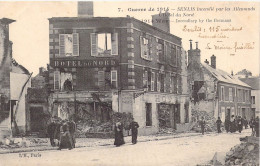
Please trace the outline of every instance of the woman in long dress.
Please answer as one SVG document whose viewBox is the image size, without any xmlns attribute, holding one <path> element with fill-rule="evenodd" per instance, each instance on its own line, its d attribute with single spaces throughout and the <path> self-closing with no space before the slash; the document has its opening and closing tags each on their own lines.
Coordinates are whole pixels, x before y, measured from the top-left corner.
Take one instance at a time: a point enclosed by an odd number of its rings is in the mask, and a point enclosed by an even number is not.
<svg viewBox="0 0 260 166">
<path fill-rule="evenodd" d="M 115 138 L 114 145 L 118 146 L 117 147 L 121 145 L 125 144 L 123 136 L 123 124 L 122 126 L 121 122 L 117 122 L 115 125 Z"/>
<path fill-rule="evenodd" d="M 63 149 L 67 149 L 71 150 L 73 147 L 73 143 L 72 138 L 70 134 L 68 124 L 66 123 L 64 123 L 61 128 L 60 141 L 60 143 L 59 150 Z"/>
</svg>

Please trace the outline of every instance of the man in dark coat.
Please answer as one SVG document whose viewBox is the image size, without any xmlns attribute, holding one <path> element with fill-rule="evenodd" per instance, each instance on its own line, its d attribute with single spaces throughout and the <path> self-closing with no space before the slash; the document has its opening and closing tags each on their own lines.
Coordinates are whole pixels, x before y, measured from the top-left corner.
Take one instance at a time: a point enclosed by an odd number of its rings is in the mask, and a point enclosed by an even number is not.
<svg viewBox="0 0 260 166">
<path fill-rule="evenodd" d="M 237 120 L 237 126 L 239 133 L 241 133 L 243 126 L 243 122 L 241 116 L 239 116 Z"/>
<path fill-rule="evenodd" d="M 243 123 L 245 127 L 246 130 L 248 126 L 248 122 L 246 118 L 244 116 L 243 121 Z"/>
<path fill-rule="evenodd" d="M 202 135 L 204 135 L 205 127 L 206 123 L 204 119 L 204 117 L 202 117 L 200 123 Z"/>
<path fill-rule="evenodd" d="M 139 124 L 138 123 L 134 121 L 134 118 L 130 124 L 130 128 L 132 133 L 132 143 L 135 144 L 137 143 L 137 139 Z"/>
<path fill-rule="evenodd" d="M 123 136 L 123 124 L 122 126 L 121 122 L 117 122 L 115 125 L 115 138 L 114 145 L 118 146 L 117 147 L 121 145 L 125 144 Z"/>
<path fill-rule="evenodd" d="M 221 133 L 221 126 L 222 122 L 219 116 L 217 121 L 216 121 L 218 133 Z"/>
<path fill-rule="evenodd" d="M 76 139 L 75 138 L 76 127 L 76 123 L 74 122 L 72 118 L 71 118 L 69 122 L 68 121 L 69 130 L 72 140 L 73 144 L 73 148 L 75 148 Z"/>
<path fill-rule="evenodd" d="M 50 139 L 51 146 L 55 146 L 54 137 L 56 128 L 56 124 L 54 119 L 52 119 L 52 122 L 48 125 L 47 130 L 48 135 Z"/>
<path fill-rule="evenodd" d="M 230 131 L 230 123 L 231 123 L 228 117 L 226 117 L 225 122 L 225 129 L 227 133 Z"/>
</svg>

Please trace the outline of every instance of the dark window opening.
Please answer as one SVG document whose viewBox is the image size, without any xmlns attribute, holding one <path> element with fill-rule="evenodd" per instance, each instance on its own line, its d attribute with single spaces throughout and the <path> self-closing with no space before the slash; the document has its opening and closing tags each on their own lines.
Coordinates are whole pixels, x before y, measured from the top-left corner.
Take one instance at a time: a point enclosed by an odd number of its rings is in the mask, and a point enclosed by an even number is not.
<svg viewBox="0 0 260 166">
<path fill-rule="evenodd" d="M 151 103 L 147 103 L 145 104 L 146 110 L 146 126 L 152 126 L 152 107 Z"/>
</svg>

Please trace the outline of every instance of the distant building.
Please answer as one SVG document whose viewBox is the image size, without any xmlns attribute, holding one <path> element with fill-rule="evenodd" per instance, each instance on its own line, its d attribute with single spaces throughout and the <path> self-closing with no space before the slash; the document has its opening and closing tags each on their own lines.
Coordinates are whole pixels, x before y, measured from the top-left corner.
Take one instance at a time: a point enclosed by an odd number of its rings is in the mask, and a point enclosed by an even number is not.
<svg viewBox="0 0 260 166">
<path fill-rule="evenodd" d="M 189 86 L 191 97 L 192 102 L 191 107 L 192 110 L 205 111 L 211 116 L 217 117 L 221 117 L 223 122 L 227 116 L 229 119 L 232 115 L 245 117 L 248 119 L 252 116 L 251 105 L 250 100 L 251 90 L 250 86 L 231 75 L 226 72 L 216 68 L 216 56 L 212 55 L 211 58 L 211 65 L 207 59 L 202 64 L 200 56 L 200 50 L 198 47 L 198 43 L 196 43 L 196 47 L 194 50 L 192 47 L 192 41 L 190 41 L 190 49 L 188 52 L 188 78 Z"/>
<path fill-rule="evenodd" d="M 0 135 L 9 135 L 13 134 L 25 133 L 26 129 L 26 104 L 25 97 L 27 93 L 27 88 L 31 86 L 31 75 L 27 69 L 17 63 L 12 57 L 12 43 L 9 39 L 9 24 L 15 21 L 10 19 L 4 18 L 0 19 L 0 64 L 1 62 L 0 71 L 0 96 L 1 100 L 0 105 L 1 110 L 0 113 Z"/>
<path fill-rule="evenodd" d="M 40 67 L 39 69 L 39 73 L 34 77 L 32 79 L 32 87 L 35 88 L 43 88 L 47 86 L 48 82 L 48 72 L 44 67 Z"/>
<path fill-rule="evenodd" d="M 259 116 L 260 118 L 260 77 L 252 77 L 248 78 L 241 78 L 239 79 L 252 87 L 251 94 L 251 105 L 252 114 L 253 118 L 255 116 Z"/>
<path fill-rule="evenodd" d="M 164 125 L 178 129 L 178 125 L 185 124 L 189 122 L 190 115 L 189 110 L 189 101 L 187 89 L 187 78 L 185 53 L 182 48 L 182 42 L 180 38 L 169 33 L 168 28 L 160 29 L 156 25 L 152 26 L 131 17 L 118 17 L 114 18 L 102 17 L 89 16 L 49 18 L 50 64 L 49 84 L 53 90 L 49 99 L 53 114 L 65 119 L 74 114 L 79 114 L 83 109 L 95 118 L 104 121 L 109 120 L 111 111 L 132 113 L 135 119 L 140 125 L 139 133 L 145 135 L 158 132 L 160 125 Z M 161 117 L 168 118 L 167 125 L 166 123 Z M 170 26 L 167 20 L 164 26 Z"/>
</svg>

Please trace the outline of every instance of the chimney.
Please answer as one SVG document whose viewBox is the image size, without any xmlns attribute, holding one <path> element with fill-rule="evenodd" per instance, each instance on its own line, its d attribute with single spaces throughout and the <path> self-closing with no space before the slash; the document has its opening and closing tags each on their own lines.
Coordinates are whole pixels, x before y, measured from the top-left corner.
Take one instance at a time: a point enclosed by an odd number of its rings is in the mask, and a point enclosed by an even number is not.
<svg viewBox="0 0 260 166">
<path fill-rule="evenodd" d="M 212 55 L 211 58 L 211 67 L 215 69 L 216 69 L 216 56 Z"/>
<path fill-rule="evenodd" d="M 78 17 L 93 17 L 93 1 L 78 1 Z"/>
<path fill-rule="evenodd" d="M 233 69 L 231 72 L 232 77 L 234 74 L 233 73 Z"/>
<path fill-rule="evenodd" d="M 152 24 L 153 26 L 162 30 L 166 32 L 170 33 L 170 14 L 167 12 L 163 13 L 161 13 L 154 15 L 152 15 L 152 20 L 153 20 Z"/>
<path fill-rule="evenodd" d="M 196 49 L 198 49 L 198 42 L 194 42 L 196 43 Z"/>
<path fill-rule="evenodd" d="M 204 62 L 207 64 L 209 64 L 209 61 L 206 59 Z"/>
<path fill-rule="evenodd" d="M 190 38 L 189 42 L 190 40 L 190 50 L 192 50 L 192 40 Z"/>
</svg>

